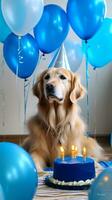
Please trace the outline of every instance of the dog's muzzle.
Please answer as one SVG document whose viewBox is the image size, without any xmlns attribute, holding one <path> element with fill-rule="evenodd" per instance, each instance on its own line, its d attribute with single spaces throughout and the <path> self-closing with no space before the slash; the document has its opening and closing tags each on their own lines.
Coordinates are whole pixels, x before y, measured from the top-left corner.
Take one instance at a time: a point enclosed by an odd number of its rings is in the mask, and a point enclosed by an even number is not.
<svg viewBox="0 0 112 200">
<path fill-rule="evenodd" d="M 47 98 L 57 99 L 58 101 L 62 101 L 63 99 L 58 97 L 56 94 L 55 87 L 55 86 L 51 84 L 47 84 L 46 86 L 46 90 Z"/>
</svg>

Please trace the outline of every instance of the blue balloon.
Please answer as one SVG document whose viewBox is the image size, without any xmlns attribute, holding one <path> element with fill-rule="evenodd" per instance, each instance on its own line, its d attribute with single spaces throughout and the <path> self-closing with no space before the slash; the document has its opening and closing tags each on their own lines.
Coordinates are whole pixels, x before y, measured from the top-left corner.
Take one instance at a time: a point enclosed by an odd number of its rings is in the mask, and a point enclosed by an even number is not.
<svg viewBox="0 0 112 200">
<path fill-rule="evenodd" d="M 89 191 L 89 200 L 111 200 L 112 198 L 112 168 L 108 168 L 104 170 L 96 179 L 93 183 Z"/>
<path fill-rule="evenodd" d="M 71 71 L 76 72 L 79 68 L 82 62 L 83 57 L 83 53 L 82 46 L 79 44 L 69 40 L 65 40 L 64 44 L 67 56 Z"/>
<path fill-rule="evenodd" d="M 7 37 L 11 32 L 4 19 L 2 14 L 1 5 L 1 0 L 0 1 L 0 42 L 4 42 Z"/>
<path fill-rule="evenodd" d="M 89 40 L 87 44 L 87 50 L 88 60 L 91 65 L 95 68 L 99 68 L 103 67 L 107 64 L 112 61 L 112 19 L 106 18 L 103 23 L 100 29 L 99 30 L 92 39 Z"/>
<path fill-rule="evenodd" d="M 69 29 L 69 26 L 67 16 L 64 10 L 60 7 L 56 5 L 51 4 L 44 7 L 44 11 L 42 17 L 40 21 L 34 29 L 34 34 L 40 49 L 43 53 L 50 53 L 60 47 L 62 43 L 66 37 L 68 33 Z"/>
<path fill-rule="evenodd" d="M 82 39 L 87 40 L 91 38 L 97 31 L 101 25 L 104 18 L 105 12 L 105 4 L 104 0 L 68 0 L 67 9 L 67 13 L 69 21 L 73 29 L 78 36 Z"/>
<path fill-rule="evenodd" d="M 6 40 L 5 41 L 3 49 L 3 52 L 5 60 L 8 66 L 12 71 L 14 73 L 19 77 L 24 79 L 30 77 L 34 71 L 36 67 L 39 55 L 39 49 L 36 40 L 29 34 L 28 34 L 24 36 L 19 39 L 18 36 L 14 35 L 15 34 L 10 34 Z"/>
<path fill-rule="evenodd" d="M 1 142 L 0 145 L 0 196 L 2 196 L 2 199 L 5 200 L 32 200 L 35 193 L 38 182 L 38 178 L 36 168 L 32 159 L 30 155 L 20 147 L 18 145 L 11 143 L 5 142 Z"/>
</svg>

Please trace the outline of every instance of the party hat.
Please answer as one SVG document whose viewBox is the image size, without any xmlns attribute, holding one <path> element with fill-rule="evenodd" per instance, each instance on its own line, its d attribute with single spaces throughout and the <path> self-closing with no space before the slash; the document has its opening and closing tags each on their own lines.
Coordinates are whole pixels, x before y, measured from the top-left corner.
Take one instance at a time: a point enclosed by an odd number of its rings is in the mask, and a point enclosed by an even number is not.
<svg viewBox="0 0 112 200">
<path fill-rule="evenodd" d="M 60 67 L 70 70 L 70 68 L 68 60 L 66 53 L 66 51 L 64 45 L 65 44 L 63 44 L 56 54 L 54 56 L 48 68 L 55 67 L 56 68 L 60 68 Z"/>
</svg>

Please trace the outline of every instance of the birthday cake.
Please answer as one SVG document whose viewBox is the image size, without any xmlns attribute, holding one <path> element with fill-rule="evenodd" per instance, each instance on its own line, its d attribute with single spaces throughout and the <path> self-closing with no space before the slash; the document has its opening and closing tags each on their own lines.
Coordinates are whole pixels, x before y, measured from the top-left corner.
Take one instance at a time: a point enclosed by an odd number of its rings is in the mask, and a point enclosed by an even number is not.
<svg viewBox="0 0 112 200">
<path fill-rule="evenodd" d="M 77 158 L 72 158 L 69 156 L 67 157 L 65 157 L 63 161 L 61 158 L 57 158 L 54 163 L 54 171 L 53 178 L 56 180 L 67 182 L 77 182 L 81 181 L 85 182 L 85 181 L 93 179 L 95 176 L 95 168 L 93 159 L 89 158 L 90 157 L 84 158 L 81 156 L 75 157 Z"/>
<path fill-rule="evenodd" d="M 48 176 L 46 179 L 46 184 L 49 186 L 62 189 L 88 189 L 95 177 L 95 164 L 93 159 L 89 157 L 87 157 L 87 152 L 86 147 L 83 147 L 82 156 L 78 156 L 78 151 L 77 146 L 72 145 L 71 152 L 71 156 L 65 156 L 64 149 L 63 147 L 60 147 L 60 157 L 55 159 L 54 163 L 53 174 L 53 175 Z"/>
<path fill-rule="evenodd" d="M 54 161 L 54 165 L 53 176 L 50 176 L 49 178 L 49 182 L 53 184 L 55 186 L 59 186 L 56 188 L 61 188 L 61 186 L 65 188 L 65 189 L 69 189 L 68 186 L 73 188 L 74 190 L 74 187 L 78 188 L 78 189 L 83 186 L 88 186 L 91 184 L 95 177 L 95 167 L 94 160 L 91 158 L 87 157 L 85 158 L 81 156 L 77 156 L 76 158 L 73 158 L 69 156 L 67 156 L 63 158 L 65 159 L 59 158 L 58 158 Z M 66 188 L 63 186 L 67 186 Z M 50 186 L 49 183 L 48 185 Z"/>
</svg>

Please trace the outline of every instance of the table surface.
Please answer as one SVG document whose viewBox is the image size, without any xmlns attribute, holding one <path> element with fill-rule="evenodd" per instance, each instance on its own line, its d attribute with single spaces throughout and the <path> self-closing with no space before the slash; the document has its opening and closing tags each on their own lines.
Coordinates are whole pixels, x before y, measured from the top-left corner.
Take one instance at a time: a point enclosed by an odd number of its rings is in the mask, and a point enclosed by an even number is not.
<svg viewBox="0 0 112 200">
<path fill-rule="evenodd" d="M 87 200 L 88 198 L 88 192 L 83 190 L 81 191 L 74 191 L 64 190 L 54 189 L 49 187 L 44 184 L 45 177 L 50 173 L 52 172 L 43 172 L 43 173 L 39 175 L 39 180 L 38 189 L 36 194 L 34 198 L 34 200 L 70 200 L 68 199 L 73 200 Z M 97 176 L 103 169 L 103 168 L 100 164 L 96 163 L 95 162 L 96 174 Z"/>
</svg>

